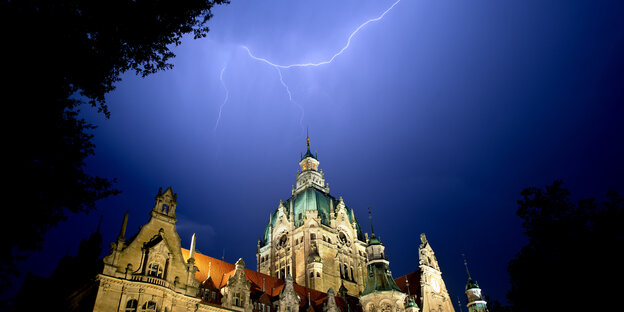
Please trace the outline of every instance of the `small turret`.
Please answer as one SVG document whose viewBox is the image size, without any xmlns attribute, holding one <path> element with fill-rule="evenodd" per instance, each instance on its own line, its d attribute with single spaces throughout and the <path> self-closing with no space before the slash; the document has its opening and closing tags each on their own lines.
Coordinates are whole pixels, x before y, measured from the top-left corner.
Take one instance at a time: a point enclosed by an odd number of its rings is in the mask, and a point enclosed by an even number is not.
<svg viewBox="0 0 624 312">
<path fill-rule="evenodd" d="M 310 150 L 310 137 L 306 138 L 307 149 L 306 153 L 302 155 L 299 163 L 300 169 L 298 172 L 296 182 L 296 186 L 293 190 L 293 195 L 297 194 L 309 187 L 313 187 L 325 193 L 329 193 L 329 189 L 325 182 L 324 174 L 319 169 L 319 162 L 316 155 L 312 154 Z"/>
<path fill-rule="evenodd" d="M 468 279 L 466 286 L 467 306 L 469 312 L 488 312 L 487 306 L 487 302 L 483 298 L 481 291 L 477 282 L 472 279 L 469 272 L 467 263 L 466 259 L 464 255 L 464 264 L 466 268 Z"/>
<path fill-rule="evenodd" d="M 365 288 L 360 297 L 360 302 L 365 312 L 381 310 L 403 310 L 405 306 L 405 299 L 407 295 L 401 291 L 395 282 L 389 269 L 389 262 L 386 258 L 384 252 L 385 248 L 381 242 L 375 235 L 373 230 L 371 213 L 369 208 L 369 218 L 371 222 L 371 238 L 366 249 L 368 255 L 366 283 Z M 380 302 L 384 302 L 382 306 L 379 306 Z"/>
</svg>

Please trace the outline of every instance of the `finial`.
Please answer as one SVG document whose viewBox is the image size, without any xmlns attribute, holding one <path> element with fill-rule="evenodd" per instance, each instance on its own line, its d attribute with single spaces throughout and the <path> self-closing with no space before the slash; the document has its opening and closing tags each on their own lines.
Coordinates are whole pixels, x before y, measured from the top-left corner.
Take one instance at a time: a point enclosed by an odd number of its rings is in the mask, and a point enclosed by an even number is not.
<svg viewBox="0 0 624 312">
<path fill-rule="evenodd" d="M 409 298 L 411 296 L 409 286 L 409 281 L 406 276 L 406 284 L 408 295 Z"/>
<path fill-rule="evenodd" d="M 225 249 L 223 249 L 222 259 L 220 260 L 224 261 L 225 255 Z"/>
<path fill-rule="evenodd" d="M 459 305 L 460 312 L 463 312 L 462 307 L 462 306 L 459 296 L 457 297 L 458 303 L 458 307 Z"/>
<path fill-rule="evenodd" d="M 125 234 L 127 226 L 129 211 L 127 210 L 125 214 L 123 219 L 122 224 L 118 238 L 118 240 L 125 240 Z"/>
<path fill-rule="evenodd" d="M 466 270 L 468 277 L 469 281 L 471 278 L 468 268 L 467 263 L 467 261 L 465 255 L 466 254 L 462 254 L 463 260 L 464 260 L 464 264 L 466 268 Z"/>
<path fill-rule="evenodd" d="M 192 236 L 191 240 L 191 244 L 189 254 L 189 258 L 194 258 L 195 254 L 196 236 L 195 232 Z"/>
<path fill-rule="evenodd" d="M 308 290 L 308 306 L 311 307 L 311 302 L 310 293 Z"/>
<path fill-rule="evenodd" d="M 371 237 L 375 237 L 374 230 L 373 231 L 373 226 L 371 210 L 370 205 L 368 208 L 368 212 L 370 221 L 371 229 Z"/>
</svg>

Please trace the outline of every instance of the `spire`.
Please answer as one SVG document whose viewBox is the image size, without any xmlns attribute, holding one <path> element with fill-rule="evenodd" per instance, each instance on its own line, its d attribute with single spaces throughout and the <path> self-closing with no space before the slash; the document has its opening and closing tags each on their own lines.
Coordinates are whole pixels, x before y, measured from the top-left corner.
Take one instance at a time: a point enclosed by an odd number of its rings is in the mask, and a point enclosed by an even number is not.
<svg viewBox="0 0 624 312">
<path fill-rule="evenodd" d="M 466 254 L 462 254 L 463 260 L 464 260 L 464 264 L 466 269 L 467 275 L 469 280 L 471 280 L 471 278 L 468 268 L 467 261 L 465 255 Z"/>
<path fill-rule="evenodd" d="M 461 301 L 459 297 L 459 296 L 457 297 L 458 303 L 458 307 L 459 305 L 460 312 L 463 312 L 462 307 Z"/>
<path fill-rule="evenodd" d="M 475 288 L 478 289 L 479 287 L 478 283 L 472 279 L 469 272 L 466 258 L 464 254 L 462 254 L 462 256 L 464 260 L 464 264 L 466 268 L 466 271 L 468 276 L 468 280 L 466 286 L 466 290 Z"/>
<path fill-rule="evenodd" d="M 122 224 L 118 238 L 118 240 L 122 241 L 125 240 L 125 234 L 127 226 L 129 211 L 126 211 L 126 212 L 123 219 Z"/>
<path fill-rule="evenodd" d="M 196 239 L 196 235 L 195 232 L 192 236 L 191 240 L 191 244 L 189 254 L 189 258 L 193 258 L 194 260 L 195 252 Z"/>
<path fill-rule="evenodd" d="M 371 229 L 371 238 L 375 238 L 375 236 L 373 228 L 373 224 L 371 210 L 370 206 L 369 205 L 368 210 L 369 217 Z"/>
<path fill-rule="evenodd" d="M 312 158 L 316 159 L 316 157 L 315 155 L 311 153 L 310 146 L 310 139 L 308 133 L 306 136 L 306 145 L 307 147 L 306 152 L 301 158 L 302 160 L 308 157 L 312 157 Z"/>
<path fill-rule="evenodd" d="M 409 281 L 406 276 L 406 284 L 408 295 L 409 298 L 411 296 L 409 286 Z"/>
</svg>

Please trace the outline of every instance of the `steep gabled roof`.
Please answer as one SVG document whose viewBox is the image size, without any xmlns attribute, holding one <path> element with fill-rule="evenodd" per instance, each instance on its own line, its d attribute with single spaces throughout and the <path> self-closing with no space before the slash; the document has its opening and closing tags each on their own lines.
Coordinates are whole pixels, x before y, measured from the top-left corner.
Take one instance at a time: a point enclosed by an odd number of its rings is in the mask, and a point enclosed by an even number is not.
<svg viewBox="0 0 624 312">
<path fill-rule="evenodd" d="M 421 272 L 419 269 L 415 271 L 402 276 L 395 279 L 395 282 L 402 292 L 408 294 L 408 289 L 406 281 L 409 280 L 409 293 L 411 297 L 416 296 L 417 302 L 420 307 L 421 299 L 421 293 L 420 280 Z"/>
<path fill-rule="evenodd" d="M 227 285 L 228 278 L 234 274 L 235 269 L 235 265 L 200 253 L 196 251 L 195 256 L 195 265 L 200 269 L 196 273 L 195 277 L 200 283 L 205 282 L 210 283 L 219 289 Z M 245 275 L 251 286 L 251 290 L 253 298 L 260 298 L 265 294 L 273 300 L 277 300 L 286 283 L 284 280 L 249 269 L 245 269 Z M 310 308 L 308 305 L 308 294 L 311 303 L 313 311 L 322 311 L 322 306 L 327 300 L 327 294 L 316 290 L 307 288 L 297 284 L 293 284 L 294 292 L 301 298 L 300 303 L 300 311 L 306 311 Z M 349 302 L 348 307 L 350 312 L 356 312 L 361 311 L 361 307 L 357 304 L 359 298 L 348 296 L 346 301 L 339 296 L 335 296 L 336 304 L 340 307 L 342 311 L 347 311 L 347 301 Z M 189 256 L 189 250 L 182 248 L 182 254 L 186 262 Z M 207 279 L 210 272 L 210 279 Z M 264 291 L 262 291 L 263 287 L 264 282 Z"/>
</svg>

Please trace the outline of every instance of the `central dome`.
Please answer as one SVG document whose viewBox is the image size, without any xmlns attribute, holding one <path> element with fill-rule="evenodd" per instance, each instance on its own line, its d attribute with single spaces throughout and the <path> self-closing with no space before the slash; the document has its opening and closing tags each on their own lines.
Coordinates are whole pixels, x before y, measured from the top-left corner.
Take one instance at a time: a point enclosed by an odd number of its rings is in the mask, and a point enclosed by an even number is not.
<svg viewBox="0 0 624 312">
<path fill-rule="evenodd" d="M 307 211 L 316 211 L 317 215 L 321 220 L 321 224 L 325 225 L 329 227 L 331 218 L 332 208 L 335 209 L 340 201 L 329 194 L 324 193 L 313 187 L 310 187 L 294 195 L 287 200 L 283 204 L 286 209 L 287 215 L 290 216 L 292 206 L 295 227 L 297 228 L 303 225 L 305 217 Z M 275 226 L 277 215 L 277 208 L 271 215 L 270 220 L 265 229 L 262 246 L 267 244 L 270 233 L 270 229 Z M 363 235 L 358 221 L 352 216 L 352 212 L 350 208 L 345 206 L 348 212 L 349 222 L 355 224 L 357 235 L 357 239 L 364 241 Z"/>
</svg>

